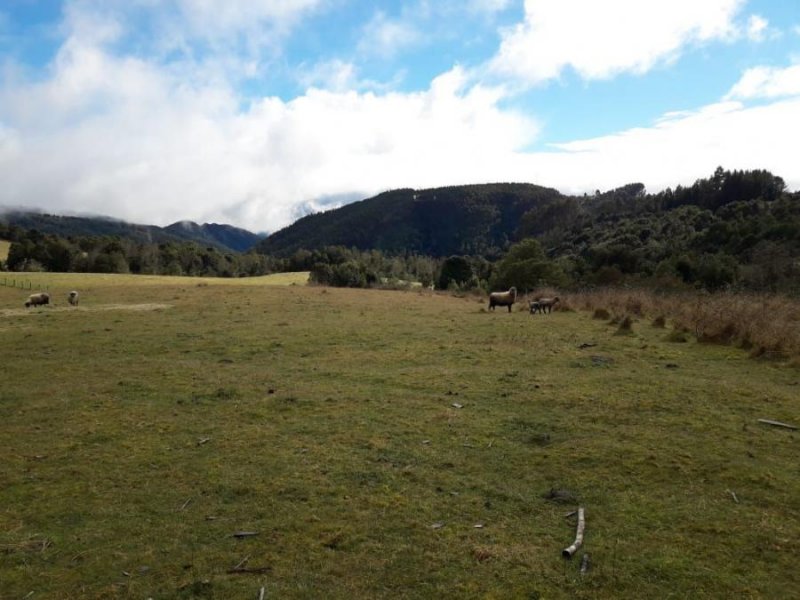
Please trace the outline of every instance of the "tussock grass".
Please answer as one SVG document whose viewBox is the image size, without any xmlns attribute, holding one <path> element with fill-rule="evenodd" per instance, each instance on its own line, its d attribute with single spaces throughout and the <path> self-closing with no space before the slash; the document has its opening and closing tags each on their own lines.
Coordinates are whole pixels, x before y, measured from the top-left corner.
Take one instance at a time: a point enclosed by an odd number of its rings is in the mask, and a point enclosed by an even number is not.
<svg viewBox="0 0 800 600">
<path fill-rule="evenodd" d="M 750 351 L 755 356 L 800 359 L 800 301 L 782 295 L 746 293 L 657 293 L 645 290 L 604 289 L 568 295 L 565 305 L 580 310 L 594 311 L 595 315 L 607 313 L 615 315 L 618 320 L 628 317 L 649 317 L 657 320 L 659 328 L 668 322 L 675 330 L 688 332 L 701 342 L 734 345 Z"/>
<path fill-rule="evenodd" d="M 797 477 L 797 433 L 757 424 L 758 417 L 798 423 L 797 371 L 772 361 L 752 361 L 732 346 L 666 342 L 664 330 L 639 325 L 623 337 L 585 311 L 556 311 L 542 319 L 518 312 L 485 312 L 475 299 L 436 294 L 291 286 L 171 285 L 141 285 L 132 277 L 93 287 L 78 310 L 41 309 L 0 317 L 3 345 L 0 397 L 0 598 L 96 598 L 250 598 L 264 585 L 269 598 L 533 598 L 789 597 L 793 593 L 800 536 L 800 482 Z M 560 553 L 574 539 L 575 521 L 564 517 L 579 504 L 587 508 L 586 548 L 594 567 L 584 578 Z M 20 290 L 0 289 L 0 309 L 17 309 Z M 161 310 L 92 310 L 126 303 L 169 305 Z M 246 567 L 270 569 L 266 573 L 228 574 L 247 557 Z M 237 531 L 258 533 L 238 540 Z"/>
</svg>

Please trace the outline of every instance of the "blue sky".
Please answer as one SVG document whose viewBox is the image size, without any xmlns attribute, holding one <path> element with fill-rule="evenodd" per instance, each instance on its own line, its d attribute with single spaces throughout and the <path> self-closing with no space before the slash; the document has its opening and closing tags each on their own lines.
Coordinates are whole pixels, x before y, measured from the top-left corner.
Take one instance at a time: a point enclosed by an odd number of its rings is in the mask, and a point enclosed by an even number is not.
<svg viewBox="0 0 800 600">
<path fill-rule="evenodd" d="M 800 168 L 795 147 L 800 135 L 800 1 L 796 0 L 438 0 L 378 1 L 342 0 L 4 0 L 0 12 L 0 206 L 39 208 L 50 212 L 103 214 L 143 223 L 166 224 L 180 219 L 225 222 L 256 230 L 276 230 L 309 210 L 319 210 L 392 188 L 506 181 L 532 182 L 575 194 L 641 181 L 652 192 L 710 175 L 715 168 L 766 168 L 783 177 L 791 189 L 800 189 Z"/>
</svg>

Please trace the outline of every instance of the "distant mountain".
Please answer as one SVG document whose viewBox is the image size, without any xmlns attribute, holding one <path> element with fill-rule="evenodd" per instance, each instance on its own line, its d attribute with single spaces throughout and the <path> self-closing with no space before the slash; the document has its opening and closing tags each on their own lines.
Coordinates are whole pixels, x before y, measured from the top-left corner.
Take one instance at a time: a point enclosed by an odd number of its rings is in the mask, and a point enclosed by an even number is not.
<svg viewBox="0 0 800 600">
<path fill-rule="evenodd" d="M 177 237 L 191 241 L 214 245 L 220 245 L 241 252 L 247 251 L 264 238 L 263 235 L 253 233 L 247 230 L 224 224 L 209 223 L 200 225 L 191 221 L 182 221 L 171 224 L 163 230 Z"/>
<path fill-rule="evenodd" d="M 113 236 L 133 240 L 140 243 L 193 242 L 227 251 L 245 252 L 264 237 L 230 225 L 209 224 L 199 225 L 190 221 L 182 221 L 163 228 L 158 226 L 134 224 L 107 217 L 81 217 L 52 215 L 38 212 L 17 210 L 0 211 L 0 223 L 17 226 L 23 229 L 34 229 L 43 233 L 56 235 L 61 237 L 80 236 Z"/>
<path fill-rule="evenodd" d="M 303 217 L 291 225 L 269 236 L 254 247 L 260 253 L 287 256 L 302 248 L 311 250 L 331 245 L 353 247 L 363 250 L 376 249 L 392 253 L 416 253 L 434 256 L 457 254 L 482 255 L 487 257 L 498 256 L 515 236 L 524 215 L 544 208 L 565 198 L 557 190 L 530 184 L 503 183 L 447 187 L 423 190 L 404 189 L 394 190 L 332 210 Z"/>
</svg>

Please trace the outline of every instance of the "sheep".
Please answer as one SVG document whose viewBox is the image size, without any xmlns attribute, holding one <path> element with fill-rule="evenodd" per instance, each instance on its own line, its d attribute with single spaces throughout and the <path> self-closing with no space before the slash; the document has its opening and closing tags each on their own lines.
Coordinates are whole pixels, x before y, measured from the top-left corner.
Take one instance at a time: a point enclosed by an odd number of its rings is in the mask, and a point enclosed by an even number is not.
<svg viewBox="0 0 800 600">
<path fill-rule="evenodd" d="M 542 313 L 548 312 L 548 313 L 552 312 L 553 306 L 560 301 L 558 297 L 553 298 L 539 298 L 538 301 L 539 306 Z"/>
<path fill-rule="evenodd" d="M 529 304 L 529 308 L 530 314 L 534 314 L 542 311 L 542 307 L 539 301 L 530 301 Z"/>
<path fill-rule="evenodd" d="M 507 292 L 494 292 L 489 295 L 489 309 L 494 310 L 495 306 L 507 306 L 509 313 L 512 311 L 512 306 L 516 300 L 517 291 L 515 287 L 511 287 Z"/>
<path fill-rule="evenodd" d="M 50 297 L 48 293 L 42 292 L 39 293 L 31 294 L 28 299 L 25 303 L 26 308 L 33 306 L 48 305 L 50 301 Z"/>
<path fill-rule="evenodd" d="M 78 292 L 73 290 L 69 292 L 68 296 L 68 300 L 69 304 L 73 306 L 77 306 L 79 302 L 79 296 Z"/>
</svg>

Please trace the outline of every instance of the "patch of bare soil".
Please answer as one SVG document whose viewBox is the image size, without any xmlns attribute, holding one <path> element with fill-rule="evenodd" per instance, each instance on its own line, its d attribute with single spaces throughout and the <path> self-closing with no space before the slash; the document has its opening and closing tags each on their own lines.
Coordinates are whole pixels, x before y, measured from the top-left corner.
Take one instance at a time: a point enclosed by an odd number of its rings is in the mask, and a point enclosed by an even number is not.
<svg viewBox="0 0 800 600">
<path fill-rule="evenodd" d="M 45 312 L 84 312 L 107 311 L 132 311 L 136 312 L 161 310 L 169 308 L 173 305 L 158 303 L 145 303 L 141 304 L 107 304 L 87 306 L 50 306 L 31 308 L 0 309 L 0 317 L 12 317 L 36 315 Z"/>
</svg>

